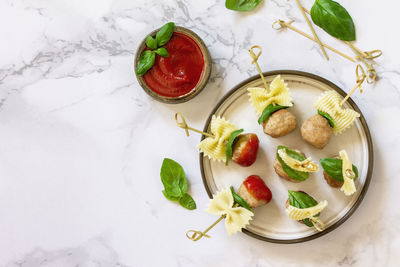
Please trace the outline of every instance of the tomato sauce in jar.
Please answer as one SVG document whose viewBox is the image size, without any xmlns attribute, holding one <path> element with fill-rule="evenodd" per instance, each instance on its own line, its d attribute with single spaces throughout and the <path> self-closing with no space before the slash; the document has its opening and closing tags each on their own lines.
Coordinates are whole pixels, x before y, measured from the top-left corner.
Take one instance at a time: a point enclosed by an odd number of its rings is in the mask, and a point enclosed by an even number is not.
<svg viewBox="0 0 400 267">
<path fill-rule="evenodd" d="M 182 33 L 174 32 L 171 38 L 164 46 L 167 50 L 169 54 L 168 58 L 157 55 L 153 67 L 142 77 L 150 89 L 161 96 L 168 97 L 179 97 L 190 93 L 196 86 L 201 79 L 203 74 L 205 64 L 203 54 L 200 47 L 192 38 L 187 35 Z"/>
</svg>

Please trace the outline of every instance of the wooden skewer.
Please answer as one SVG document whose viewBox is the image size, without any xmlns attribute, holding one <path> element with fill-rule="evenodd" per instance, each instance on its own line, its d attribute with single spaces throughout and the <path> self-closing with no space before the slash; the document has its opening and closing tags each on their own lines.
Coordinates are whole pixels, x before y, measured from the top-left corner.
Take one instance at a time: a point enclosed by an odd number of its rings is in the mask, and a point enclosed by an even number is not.
<svg viewBox="0 0 400 267">
<path fill-rule="evenodd" d="M 204 132 L 188 126 L 182 114 L 180 113 L 175 113 L 175 119 L 178 127 L 182 128 L 185 130 L 186 134 L 186 136 L 189 136 L 189 130 L 199 133 L 212 138 L 214 137 L 214 135 Z M 178 116 L 181 118 L 181 121 L 179 121 Z"/>
<path fill-rule="evenodd" d="M 302 31 L 291 25 L 294 21 L 292 20 L 288 22 L 282 21 L 283 20 L 278 20 L 274 22 L 272 26 L 274 29 L 279 30 L 286 27 L 302 35 L 315 42 L 317 42 L 317 40 L 310 35 Z M 323 46 L 353 62 L 357 62 L 353 58 L 347 55 L 328 45 L 324 43 L 321 43 Z M 279 28 L 274 28 L 274 24 L 275 25 L 278 23 L 281 27 Z"/>
<path fill-rule="evenodd" d="M 360 93 L 362 93 L 362 84 L 364 81 L 366 77 L 365 71 L 364 70 L 360 64 L 357 64 L 356 70 L 357 82 L 355 86 L 353 88 L 340 103 L 339 105 L 342 106 L 348 99 L 356 90 L 358 88 L 360 89 Z"/>
<path fill-rule="evenodd" d="M 257 45 L 253 45 L 249 50 L 250 56 L 251 56 L 253 60 L 252 59 L 252 64 L 256 64 L 257 69 L 263 82 L 265 88 L 268 92 L 268 86 L 265 80 L 264 76 L 260 67 L 258 63 L 258 59 L 262 52 L 262 48 L 261 47 Z M 259 49 L 259 51 L 256 56 L 253 50 L 255 48 Z"/>
<path fill-rule="evenodd" d="M 312 25 L 305 12 L 305 9 L 301 4 L 299 0 L 296 0 L 297 3 L 300 9 L 302 14 L 306 21 L 308 25 L 311 30 L 314 37 L 316 41 L 320 47 L 323 53 L 327 60 L 329 60 L 329 58 L 322 43 L 316 33 Z"/>
<path fill-rule="evenodd" d="M 197 241 L 201 239 L 203 236 L 209 238 L 211 237 L 206 233 L 209 231 L 223 219 L 227 216 L 225 215 L 221 215 L 219 219 L 217 220 L 205 230 L 203 232 L 196 230 L 190 230 L 186 232 L 186 237 L 193 241 Z"/>
</svg>

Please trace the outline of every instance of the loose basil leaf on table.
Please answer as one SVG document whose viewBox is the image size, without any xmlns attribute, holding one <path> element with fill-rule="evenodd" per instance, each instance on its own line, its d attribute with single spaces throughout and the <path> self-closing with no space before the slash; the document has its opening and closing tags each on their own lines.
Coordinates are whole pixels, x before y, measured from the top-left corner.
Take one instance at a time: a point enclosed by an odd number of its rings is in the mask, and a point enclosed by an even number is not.
<svg viewBox="0 0 400 267">
<path fill-rule="evenodd" d="M 277 104 L 273 105 L 274 104 L 269 104 L 264 110 L 258 120 L 258 124 L 260 124 L 268 119 L 274 112 L 279 110 L 282 109 L 286 109 L 289 107 L 287 106 L 282 106 Z"/>
<path fill-rule="evenodd" d="M 228 165 L 228 161 L 232 158 L 233 151 L 232 147 L 235 140 L 238 136 L 238 135 L 244 131 L 243 129 L 239 129 L 239 130 L 234 131 L 231 133 L 227 143 L 226 144 L 226 165 Z"/>
<path fill-rule="evenodd" d="M 294 150 L 288 148 L 284 146 L 281 145 L 277 147 L 277 149 L 276 156 L 282 167 L 284 171 L 288 174 L 290 178 L 301 181 L 304 181 L 309 178 L 309 173 L 307 172 L 303 172 L 295 170 L 288 166 L 282 159 L 277 152 L 281 149 L 286 149 L 286 153 L 291 157 L 297 160 L 302 161 L 306 159 L 303 155 Z"/>
<path fill-rule="evenodd" d="M 320 27 L 332 36 L 344 41 L 352 41 L 356 40 L 355 27 L 353 21 L 351 17 L 345 8 L 338 3 L 334 1 L 330 0 L 316 0 L 313 5 L 311 9 L 311 17 L 314 23 Z"/>
<path fill-rule="evenodd" d="M 300 209 L 303 209 L 315 206 L 319 203 L 315 200 L 315 199 L 310 196 L 309 195 L 302 192 L 288 190 L 289 196 L 289 203 L 290 205 Z M 310 227 L 312 227 L 313 226 L 312 222 L 308 219 L 303 219 L 304 224 Z M 319 214 L 315 215 L 318 216 Z"/>
<path fill-rule="evenodd" d="M 179 200 L 179 204 L 183 207 L 187 209 L 192 210 L 196 209 L 196 204 L 192 197 L 189 194 L 185 193 Z"/>
<path fill-rule="evenodd" d="M 163 161 L 160 174 L 162 183 L 163 183 L 166 192 L 169 196 L 176 197 L 180 197 L 184 195 L 187 191 L 188 187 L 186 176 L 182 167 L 178 163 L 171 159 L 165 158 Z"/>
<path fill-rule="evenodd" d="M 155 39 L 151 36 L 147 36 L 146 41 L 147 48 L 148 46 L 149 48 L 154 50 L 157 49 L 157 43 L 156 39 Z"/>
<path fill-rule="evenodd" d="M 330 158 L 323 158 L 319 160 L 324 170 L 330 177 L 336 181 L 340 182 L 344 182 L 343 177 L 342 166 L 343 162 L 342 159 Z M 358 179 L 358 168 L 354 165 L 352 165 L 353 173 L 354 171 L 355 176 L 354 180 Z"/>
<path fill-rule="evenodd" d="M 263 0 L 226 0 L 225 4 L 226 8 L 231 10 L 238 11 L 250 11 L 257 7 L 262 1 Z"/>
<path fill-rule="evenodd" d="M 236 203 L 240 206 L 247 209 L 247 210 L 252 211 L 251 208 L 246 201 L 235 192 L 233 186 L 230 187 L 234 201 L 234 203 Z"/>
<path fill-rule="evenodd" d="M 166 190 L 163 190 L 162 192 L 163 194 L 168 200 L 173 201 L 179 201 L 180 197 L 175 197 L 168 194 Z"/>
<path fill-rule="evenodd" d="M 169 55 L 169 54 L 166 48 L 162 47 L 158 48 L 157 50 L 153 51 L 160 56 L 164 57 L 168 57 Z"/>
<path fill-rule="evenodd" d="M 138 61 L 136 69 L 136 73 L 138 76 L 142 76 L 154 65 L 155 59 L 155 54 L 153 51 L 147 50 L 141 54 L 141 55 Z"/>
<path fill-rule="evenodd" d="M 335 127 L 335 123 L 333 119 L 328 113 L 318 110 L 318 114 L 325 118 L 325 120 L 326 118 L 328 122 L 330 126 L 330 127 L 334 128 Z"/>
<path fill-rule="evenodd" d="M 173 33 L 175 25 L 173 22 L 170 22 L 166 24 L 157 32 L 156 37 L 156 39 L 158 47 L 162 46 L 167 43 L 170 39 Z"/>
</svg>

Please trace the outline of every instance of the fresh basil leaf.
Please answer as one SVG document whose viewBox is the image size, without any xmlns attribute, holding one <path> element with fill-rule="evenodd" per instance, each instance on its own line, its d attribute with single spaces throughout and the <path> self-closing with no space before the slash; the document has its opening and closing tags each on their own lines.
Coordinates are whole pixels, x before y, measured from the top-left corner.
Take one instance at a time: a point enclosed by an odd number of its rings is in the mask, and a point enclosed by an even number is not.
<svg viewBox="0 0 400 267">
<path fill-rule="evenodd" d="M 155 54 L 153 51 L 147 50 L 141 54 L 141 55 L 138 61 L 136 69 L 136 73 L 138 76 L 142 76 L 150 69 L 151 69 L 154 64 L 155 60 Z"/>
<path fill-rule="evenodd" d="M 315 206 L 319 203 L 315 200 L 315 199 L 310 196 L 309 195 L 302 192 L 288 190 L 289 196 L 289 204 L 297 208 L 303 209 Z M 311 227 L 313 226 L 312 222 L 308 219 L 305 219 L 301 221 L 303 221 L 305 225 Z M 318 216 L 319 214 L 315 215 Z"/>
<path fill-rule="evenodd" d="M 236 203 L 240 205 L 240 206 L 249 210 L 250 211 L 252 211 L 251 207 L 248 204 L 245 200 L 236 193 L 235 192 L 233 186 L 230 187 L 234 201 L 234 203 Z"/>
<path fill-rule="evenodd" d="M 280 110 L 281 109 L 285 109 L 289 107 L 287 106 L 282 106 L 277 104 L 273 105 L 274 104 L 269 104 L 264 110 L 258 120 L 258 124 L 260 124 L 265 121 L 276 111 Z"/>
<path fill-rule="evenodd" d="M 173 33 L 175 25 L 173 22 L 170 22 L 166 24 L 157 32 L 156 37 L 156 39 L 158 47 L 160 47 L 167 43 L 170 39 Z"/>
<path fill-rule="evenodd" d="M 183 207 L 189 210 L 193 210 L 196 209 L 196 204 L 192 197 L 189 194 L 185 193 L 179 200 L 179 204 Z"/>
<path fill-rule="evenodd" d="M 304 181 L 309 178 L 309 173 L 307 172 L 301 172 L 293 169 L 286 164 L 281 158 L 278 153 L 278 150 L 282 149 L 286 149 L 287 154 L 291 157 L 297 160 L 302 161 L 306 159 L 303 155 L 295 151 L 284 146 L 281 145 L 277 147 L 277 150 L 276 155 L 278 160 L 282 166 L 283 170 L 287 173 L 290 178 L 301 181 Z"/>
<path fill-rule="evenodd" d="M 316 0 L 313 5 L 311 9 L 311 17 L 314 23 L 320 27 L 324 30 L 329 34 L 341 40 L 348 41 L 352 41 L 356 40 L 355 27 L 353 21 L 351 17 L 345 8 L 338 3 L 334 1 L 330 0 Z"/>
<path fill-rule="evenodd" d="M 165 158 L 163 161 L 160 174 L 162 183 L 163 183 L 167 195 L 173 197 L 178 198 L 183 196 L 187 191 L 188 186 L 186 177 L 183 168 L 178 163 L 171 159 Z"/>
<path fill-rule="evenodd" d="M 241 129 L 240 129 L 235 131 L 234 131 L 231 133 L 227 143 L 226 144 L 226 165 L 228 165 L 228 161 L 232 158 L 233 152 L 233 151 L 232 147 L 235 140 L 239 135 L 241 133 L 245 130 Z"/>
<path fill-rule="evenodd" d="M 179 197 L 175 197 L 168 194 L 166 190 L 163 190 L 162 192 L 167 199 L 171 201 L 179 201 L 180 198 Z"/>
<path fill-rule="evenodd" d="M 318 110 L 318 114 L 325 118 L 326 119 L 327 119 L 330 126 L 330 127 L 334 128 L 335 127 L 335 123 L 333 119 L 328 113 Z"/>
<path fill-rule="evenodd" d="M 165 47 L 161 47 L 156 50 L 154 52 L 160 56 L 164 57 L 168 57 L 169 55 L 169 54 L 166 48 Z"/>
<path fill-rule="evenodd" d="M 262 1 L 263 0 L 226 0 L 225 4 L 226 8 L 231 10 L 238 11 L 250 11 L 257 7 Z"/>
<path fill-rule="evenodd" d="M 157 49 L 157 43 L 156 39 L 155 39 L 151 36 L 147 36 L 146 41 L 147 48 L 148 46 L 149 48 L 154 50 Z"/>
<path fill-rule="evenodd" d="M 340 182 L 344 182 L 343 177 L 342 166 L 343 162 L 342 159 L 330 158 L 323 158 L 319 160 L 321 164 L 326 173 L 333 179 L 336 181 Z M 358 170 L 356 166 L 352 164 L 353 173 L 354 171 L 355 176 L 354 180 L 358 179 Z"/>
</svg>

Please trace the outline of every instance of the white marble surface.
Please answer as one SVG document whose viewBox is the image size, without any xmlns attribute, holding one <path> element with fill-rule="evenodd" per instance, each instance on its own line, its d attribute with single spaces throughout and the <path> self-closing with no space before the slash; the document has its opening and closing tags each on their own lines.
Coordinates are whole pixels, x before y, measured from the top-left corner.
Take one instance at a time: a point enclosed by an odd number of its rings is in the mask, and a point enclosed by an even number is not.
<svg viewBox="0 0 400 267">
<path fill-rule="evenodd" d="M 325 61 L 317 45 L 292 32 L 277 32 L 270 27 L 274 19 L 295 19 L 297 27 L 308 30 L 293 0 L 267 0 L 254 12 L 239 14 L 225 9 L 223 0 L 165 0 L 53 0 L 1 0 L 0 5 L 0 123 L 0 265 L 9 267 L 64 266 L 361 266 L 398 266 L 400 259 L 400 212 L 396 204 L 400 202 L 399 164 L 396 152 L 400 150 L 400 103 L 400 58 L 397 16 L 400 4 L 394 0 L 379 4 L 372 0 L 341 1 L 353 16 L 357 27 L 358 45 L 365 50 L 380 48 L 385 54 L 376 62 L 380 80 L 373 86 L 365 86 L 365 93 L 354 97 L 365 116 L 370 127 L 375 149 L 375 160 L 373 178 L 366 198 L 352 217 L 336 230 L 318 239 L 303 244 L 281 245 L 266 243 L 241 234 L 228 238 L 222 223 L 212 230 L 212 240 L 188 241 L 183 233 L 189 228 L 201 228 L 214 220 L 214 216 L 204 212 L 208 199 L 201 180 L 196 148 L 199 136 L 184 137 L 183 132 L 175 127 L 173 114 L 180 110 L 194 126 L 201 128 L 212 107 L 235 84 L 255 74 L 255 68 L 249 64 L 247 48 L 254 43 L 264 47 L 261 63 L 262 70 L 295 69 L 318 74 L 349 90 L 354 83 L 353 64 L 328 51 L 331 61 Z M 133 61 L 135 50 L 144 35 L 168 21 L 190 28 L 201 36 L 209 48 L 214 63 L 211 79 L 204 92 L 188 103 L 177 105 L 161 104 L 148 97 L 139 86 L 133 73 Z M 170 157 L 181 163 L 185 168 L 198 209 L 190 212 L 166 200 L 161 193 L 162 187 L 159 176 L 162 157 Z M 322 39 L 350 53 L 349 49 L 318 30 Z M 310 7 L 312 0 L 303 0 L 305 6 Z"/>
</svg>

